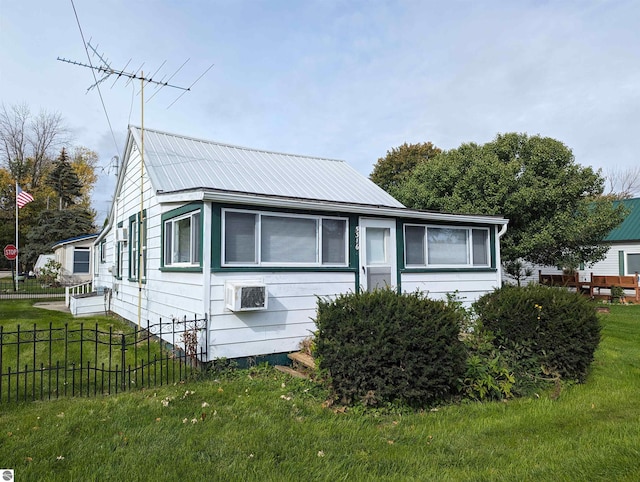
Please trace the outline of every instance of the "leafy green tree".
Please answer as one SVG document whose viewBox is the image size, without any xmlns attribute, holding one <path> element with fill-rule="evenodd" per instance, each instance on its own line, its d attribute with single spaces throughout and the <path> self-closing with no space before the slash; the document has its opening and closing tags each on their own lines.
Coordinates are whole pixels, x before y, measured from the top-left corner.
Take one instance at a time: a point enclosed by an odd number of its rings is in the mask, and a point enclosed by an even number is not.
<svg viewBox="0 0 640 482">
<path fill-rule="evenodd" d="M 58 196 L 59 202 L 59 211 L 68 206 L 75 204 L 76 200 L 82 196 L 83 192 L 83 187 L 78 176 L 71 163 L 65 148 L 62 148 L 60 155 L 56 161 L 52 170 L 48 175 L 47 182 L 54 190 Z"/>
<path fill-rule="evenodd" d="M 429 162 L 418 164 L 407 180 L 391 192 L 408 207 L 469 214 L 502 215 L 509 219 L 509 227 L 501 242 L 502 257 L 505 262 L 514 262 L 520 259 L 537 264 L 576 268 L 580 262 L 593 263 L 603 258 L 609 247 L 603 241 L 606 235 L 624 219 L 624 209 L 614 206 L 610 197 L 603 196 L 604 180 L 598 171 L 577 164 L 571 150 L 561 142 L 551 138 L 514 133 L 498 134 L 493 141 L 483 145 L 470 143 L 440 154 Z"/>
<path fill-rule="evenodd" d="M 432 158 L 442 151 L 430 142 L 415 144 L 404 144 L 387 152 L 385 158 L 379 158 L 370 177 L 371 180 L 388 192 L 400 185 L 416 167 Z"/>
</svg>

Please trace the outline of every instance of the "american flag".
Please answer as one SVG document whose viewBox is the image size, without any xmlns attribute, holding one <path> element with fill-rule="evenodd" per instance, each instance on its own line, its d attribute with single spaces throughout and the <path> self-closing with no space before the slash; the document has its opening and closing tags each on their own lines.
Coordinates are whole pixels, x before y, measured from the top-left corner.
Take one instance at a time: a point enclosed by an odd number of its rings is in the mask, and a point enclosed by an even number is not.
<svg viewBox="0 0 640 482">
<path fill-rule="evenodd" d="M 16 185 L 17 188 L 16 201 L 18 208 L 23 208 L 25 205 L 34 200 L 33 196 L 27 192 L 22 190 L 20 186 Z"/>
</svg>

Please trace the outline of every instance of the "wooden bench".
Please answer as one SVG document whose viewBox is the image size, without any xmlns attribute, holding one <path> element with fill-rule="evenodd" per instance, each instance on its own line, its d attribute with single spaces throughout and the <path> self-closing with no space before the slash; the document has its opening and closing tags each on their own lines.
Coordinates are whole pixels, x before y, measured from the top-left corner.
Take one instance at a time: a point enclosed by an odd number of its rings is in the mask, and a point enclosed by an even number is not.
<svg viewBox="0 0 640 482">
<path fill-rule="evenodd" d="M 580 282 L 578 272 L 570 275 L 560 274 L 542 274 L 541 270 L 539 270 L 539 283 L 544 285 L 551 286 L 568 287 L 572 287 L 578 289 L 583 283 Z"/>
<path fill-rule="evenodd" d="M 590 293 L 591 297 L 595 297 L 595 290 L 599 295 L 601 289 L 610 289 L 615 286 L 622 288 L 624 290 L 633 290 L 633 300 L 636 302 L 640 302 L 640 288 L 638 282 L 638 272 L 634 275 L 619 276 L 609 275 L 595 275 L 591 272 Z"/>
</svg>

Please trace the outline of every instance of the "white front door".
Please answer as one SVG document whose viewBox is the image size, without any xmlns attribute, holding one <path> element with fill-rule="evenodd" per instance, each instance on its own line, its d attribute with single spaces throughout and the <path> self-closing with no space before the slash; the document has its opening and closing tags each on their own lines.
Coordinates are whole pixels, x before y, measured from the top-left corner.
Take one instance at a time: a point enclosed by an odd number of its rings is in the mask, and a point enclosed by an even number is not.
<svg viewBox="0 0 640 482">
<path fill-rule="evenodd" d="M 368 219 L 360 218 L 360 283 L 363 289 L 367 291 L 388 287 L 393 288 L 397 287 L 396 253 L 395 220 Z"/>
</svg>

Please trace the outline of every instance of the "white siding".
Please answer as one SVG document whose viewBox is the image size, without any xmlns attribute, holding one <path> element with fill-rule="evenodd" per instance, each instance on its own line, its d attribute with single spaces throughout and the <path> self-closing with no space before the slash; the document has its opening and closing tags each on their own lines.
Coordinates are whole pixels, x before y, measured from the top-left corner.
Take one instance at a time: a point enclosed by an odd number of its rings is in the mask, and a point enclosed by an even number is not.
<svg viewBox="0 0 640 482">
<path fill-rule="evenodd" d="M 402 292 L 409 293 L 417 291 L 428 292 L 428 297 L 432 299 L 446 299 L 448 293 L 458 292 L 458 299 L 468 305 L 475 301 L 481 296 L 500 286 L 499 275 L 497 271 L 479 271 L 473 272 L 463 271 L 457 272 L 454 271 L 450 272 L 410 273 L 402 273 Z"/>
<path fill-rule="evenodd" d="M 318 297 L 329 297 L 355 290 L 355 273 L 318 272 L 300 273 L 281 272 L 273 273 L 242 273 L 216 274 L 212 276 L 211 295 L 211 326 L 209 342 L 212 357 L 221 357 L 232 358 L 292 351 L 298 350 L 300 342 L 315 331 L 314 321 Z M 268 295 L 268 309 L 263 311 L 244 312 L 234 313 L 225 308 L 224 291 L 225 281 L 260 280 L 266 284 Z"/>
</svg>

